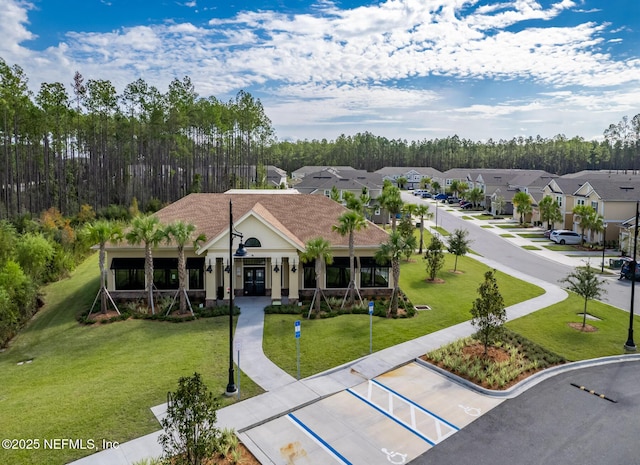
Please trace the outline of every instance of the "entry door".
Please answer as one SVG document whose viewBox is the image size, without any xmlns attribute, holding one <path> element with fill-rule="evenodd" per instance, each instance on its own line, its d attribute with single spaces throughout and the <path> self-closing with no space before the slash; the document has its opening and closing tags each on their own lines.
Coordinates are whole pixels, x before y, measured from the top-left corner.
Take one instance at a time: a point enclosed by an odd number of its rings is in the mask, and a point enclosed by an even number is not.
<svg viewBox="0 0 640 465">
<path fill-rule="evenodd" d="M 244 295 L 253 296 L 260 296 L 265 295 L 265 267 L 255 268 L 244 268 Z"/>
</svg>

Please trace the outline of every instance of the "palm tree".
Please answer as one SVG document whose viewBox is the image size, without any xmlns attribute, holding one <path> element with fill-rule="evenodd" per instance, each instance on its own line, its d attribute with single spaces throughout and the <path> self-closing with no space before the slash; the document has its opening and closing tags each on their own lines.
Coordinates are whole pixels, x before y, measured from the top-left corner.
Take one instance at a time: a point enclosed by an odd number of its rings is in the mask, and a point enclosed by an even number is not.
<svg viewBox="0 0 640 465">
<path fill-rule="evenodd" d="M 388 317 L 397 315 L 399 291 L 400 267 L 400 259 L 406 252 L 407 248 L 412 248 L 413 246 L 407 243 L 398 231 L 392 231 L 387 242 L 381 244 L 375 256 L 377 262 L 383 264 L 391 262 L 392 271 L 393 287 L 390 306 L 386 316 Z"/>
<path fill-rule="evenodd" d="M 301 253 L 300 260 L 304 263 L 310 262 L 315 260 L 315 277 L 316 287 L 313 299 L 315 303 L 315 310 L 318 314 L 320 310 L 320 299 L 322 293 L 320 283 L 320 277 L 325 264 L 329 264 L 333 263 L 333 259 L 330 242 L 321 237 L 309 240 L 305 245 L 305 252 Z M 309 314 L 310 316 L 311 308 Z"/>
<path fill-rule="evenodd" d="M 589 205 L 577 205 L 573 208 L 573 212 L 578 218 L 578 224 L 581 229 L 581 245 L 585 244 L 584 243 L 585 237 L 585 230 L 589 229 L 592 223 L 592 217 L 596 214 L 594 209 Z"/>
<path fill-rule="evenodd" d="M 606 230 L 606 226 L 604 222 L 604 218 L 602 215 L 598 214 L 594 211 L 594 214 L 591 216 L 589 229 L 592 233 L 596 233 L 596 234 L 604 232 Z M 605 237 L 603 234 L 602 239 L 602 244 L 604 248 L 605 242 Z M 591 238 L 591 242 L 593 242 L 593 235 Z"/>
<path fill-rule="evenodd" d="M 450 187 L 451 192 L 455 195 L 453 196 L 457 197 L 462 185 L 462 182 L 456 179 L 453 179 L 449 187 Z"/>
<path fill-rule="evenodd" d="M 401 189 L 404 189 L 408 181 L 406 177 L 402 176 L 401 176 L 396 179 L 397 186 Z"/>
<path fill-rule="evenodd" d="M 419 240 L 419 254 L 422 255 L 424 243 L 424 222 L 425 218 L 430 220 L 433 216 L 433 213 L 430 212 L 427 204 L 421 204 L 416 207 L 415 211 L 415 215 L 420 217 L 420 221 L 419 232 L 420 235 Z"/>
<path fill-rule="evenodd" d="M 367 228 L 367 223 L 365 218 L 361 214 L 356 211 L 347 211 L 338 218 L 339 224 L 332 226 L 332 230 L 337 232 L 343 237 L 348 234 L 349 246 L 350 274 L 350 279 L 348 287 L 349 305 L 353 305 L 355 298 L 354 294 L 356 289 L 355 281 L 354 244 L 354 232 Z M 344 300 L 342 305 L 344 306 Z"/>
<path fill-rule="evenodd" d="M 177 220 L 167 226 L 164 231 L 166 241 L 176 243 L 178 254 L 178 272 L 179 286 L 178 290 L 179 296 L 179 312 L 182 314 L 186 312 L 187 297 L 186 290 L 187 273 L 186 272 L 186 262 L 184 250 L 186 245 L 192 238 L 193 234 L 196 230 L 196 226 L 190 223 L 186 223 L 181 220 Z M 204 242 L 206 238 L 202 233 L 193 240 L 194 249 L 200 242 Z"/>
<path fill-rule="evenodd" d="M 437 181 L 432 181 L 431 186 L 433 190 L 436 194 L 439 193 L 440 193 L 441 186 L 439 182 Z"/>
<path fill-rule="evenodd" d="M 89 242 L 99 244 L 99 250 L 100 287 L 99 293 L 101 301 L 101 313 L 107 313 L 107 298 L 111 299 L 106 286 L 106 272 L 105 268 L 106 246 L 106 242 L 111 242 L 116 243 L 122 240 L 122 230 L 119 224 L 104 220 L 99 220 L 84 226 L 83 233 Z M 114 307 L 119 312 L 112 300 Z"/>
<path fill-rule="evenodd" d="M 555 226 L 555 223 L 562 221 L 562 214 L 559 206 L 557 202 L 550 196 L 546 196 L 539 202 L 540 216 L 541 220 L 547 222 L 547 229 L 550 230 L 552 229 L 552 225 Z"/>
<path fill-rule="evenodd" d="M 166 237 L 159 220 L 156 216 L 148 215 L 146 216 L 137 216 L 132 221 L 131 228 L 126 235 L 126 240 L 133 245 L 143 244 L 145 249 L 145 281 L 148 303 L 152 310 L 152 314 L 155 314 L 155 309 L 153 297 L 153 264 L 152 247 L 155 247 Z"/>
<path fill-rule="evenodd" d="M 476 187 L 472 189 L 466 194 L 467 201 L 468 199 L 472 204 L 474 208 L 480 203 L 483 198 L 483 194 L 482 189 L 478 188 L 480 187 Z"/>
<path fill-rule="evenodd" d="M 518 191 L 514 196 L 512 200 L 513 205 L 515 205 L 517 213 L 519 213 L 520 217 L 520 224 L 524 224 L 524 216 L 532 212 L 532 205 L 531 198 L 528 193 L 522 191 Z"/>
<path fill-rule="evenodd" d="M 382 191 L 382 193 L 378 199 L 381 207 L 388 211 L 391 217 L 392 230 L 395 231 L 397 216 L 401 211 L 403 203 L 401 196 L 400 189 L 394 186 L 385 186 Z"/>
<path fill-rule="evenodd" d="M 427 177 L 424 177 L 420 179 L 419 185 L 420 189 L 427 190 L 428 190 L 431 185 L 432 185 L 432 181 L 431 178 Z"/>
</svg>

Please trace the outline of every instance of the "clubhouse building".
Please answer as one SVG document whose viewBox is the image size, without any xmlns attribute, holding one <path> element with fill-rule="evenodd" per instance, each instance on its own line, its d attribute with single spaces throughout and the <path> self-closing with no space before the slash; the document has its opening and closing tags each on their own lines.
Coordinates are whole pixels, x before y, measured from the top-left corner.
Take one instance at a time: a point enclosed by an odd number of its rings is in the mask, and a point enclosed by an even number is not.
<svg viewBox="0 0 640 465">
<path fill-rule="evenodd" d="M 334 261 L 323 269 L 320 278 L 320 286 L 325 294 L 343 296 L 350 280 L 348 234 L 344 237 L 331 229 L 347 208 L 324 196 L 301 194 L 294 190 L 236 190 L 221 194 L 199 193 L 189 195 L 155 213 L 163 226 L 179 220 L 196 225 L 194 238 L 201 234 L 207 239 L 197 245 L 186 243 L 185 250 L 188 281 L 187 290 L 191 300 L 203 302 L 209 306 L 228 299 L 232 283 L 235 296 L 270 296 L 273 302 L 279 302 L 283 299 L 294 302 L 311 297 L 316 287 L 314 262 L 302 263 L 299 255 L 305 252 L 307 241 L 321 236 L 330 243 Z M 381 244 L 387 241 L 388 233 L 371 222 L 367 222 L 367 228 L 354 233 L 356 285 L 363 296 L 388 295 L 393 287 L 389 264 L 379 265 L 373 257 Z M 127 299 L 145 296 L 144 245 L 135 246 L 122 242 L 107 245 L 108 262 L 107 287 L 115 298 Z M 153 249 L 154 273 L 154 288 L 162 295 L 174 296 L 178 287 L 178 256 L 175 244 L 162 243 Z M 234 254 L 240 248 L 245 254 Z"/>
</svg>

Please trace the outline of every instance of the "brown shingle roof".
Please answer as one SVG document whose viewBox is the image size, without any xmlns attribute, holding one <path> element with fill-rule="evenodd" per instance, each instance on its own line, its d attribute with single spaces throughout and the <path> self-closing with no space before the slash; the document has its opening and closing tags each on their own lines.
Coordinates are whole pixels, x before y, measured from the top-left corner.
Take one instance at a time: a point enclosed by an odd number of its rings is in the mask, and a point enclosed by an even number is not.
<svg viewBox="0 0 640 465">
<path fill-rule="evenodd" d="M 343 206 L 324 196 L 314 195 L 229 194 L 196 193 L 186 196 L 156 213 L 162 223 L 167 224 L 179 219 L 194 224 L 197 229 L 196 234 L 204 233 L 208 242 L 226 231 L 229 225 L 229 200 L 232 201 L 234 222 L 236 226 L 239 219 L 252 210 L 293 241 L 299 244 L 304 244 L 309 240 L 319 236 L 329 240 L 333 247 L 348 247 L 348 236 L 343 237 L 332 230 L 332 226 L 338 223 L 339 216 L 347 211 Z M 355 247 L 376 246 L 386 241 L 389 235 L 383 230 L 369 221 L 367 229 L 355 233 Z M 247 236 L 249 232 L 241 231 Z"/>
</svg>

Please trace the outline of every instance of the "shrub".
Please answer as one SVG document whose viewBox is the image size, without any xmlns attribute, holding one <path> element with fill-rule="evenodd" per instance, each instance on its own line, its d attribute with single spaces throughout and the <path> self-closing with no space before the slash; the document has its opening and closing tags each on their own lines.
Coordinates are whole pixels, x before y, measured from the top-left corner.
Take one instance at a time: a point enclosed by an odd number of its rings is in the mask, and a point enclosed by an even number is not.
<svg viewBox="0 0 640 465">
<path fill-rule="evenodd" d="M 211 456 L 215 450 L 219 450 L 222 435 L 220 430 L 215 426 L 219 404 L 217 400 L 204 384 L 199 373 L 195 373 L 190 377 L 181 377 L 178 382 L 178 390 L 168 394 L 167 415 L 161 422 L 164 431 L 158 439 L 163 449 L 163 456 L 169 462 L 176 465 L 199 465 L 206 458 Z"/>
</svg>

